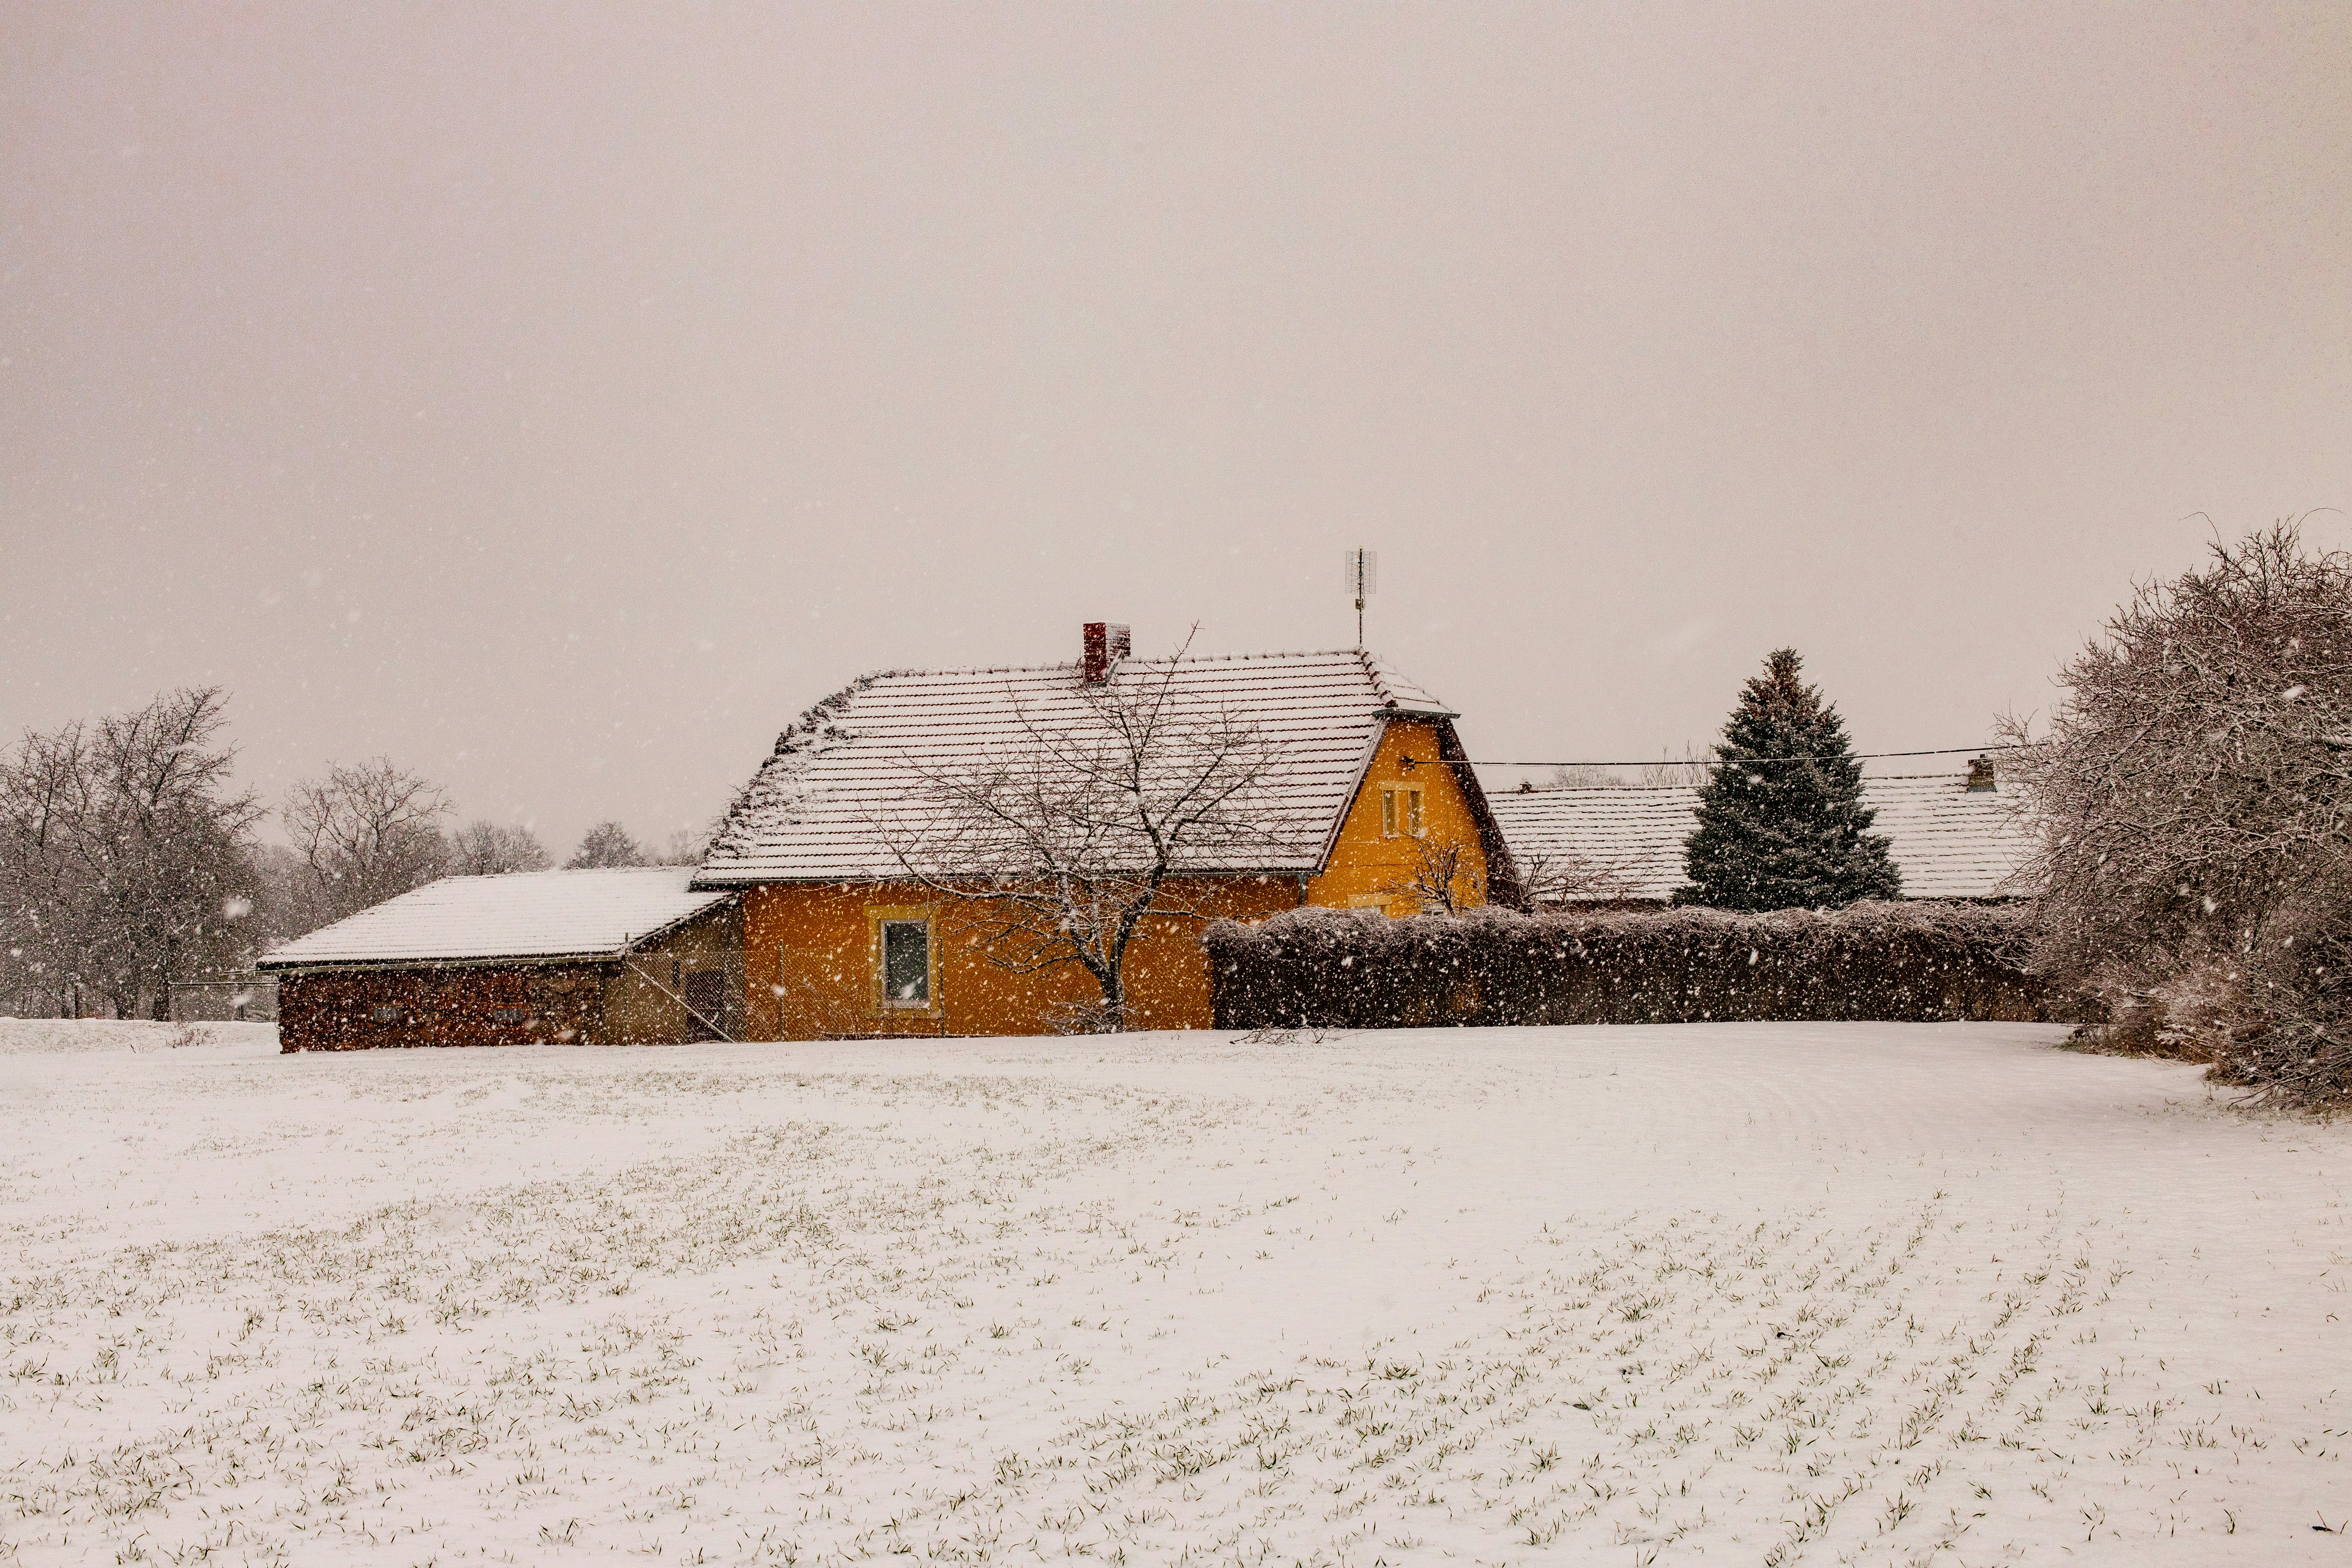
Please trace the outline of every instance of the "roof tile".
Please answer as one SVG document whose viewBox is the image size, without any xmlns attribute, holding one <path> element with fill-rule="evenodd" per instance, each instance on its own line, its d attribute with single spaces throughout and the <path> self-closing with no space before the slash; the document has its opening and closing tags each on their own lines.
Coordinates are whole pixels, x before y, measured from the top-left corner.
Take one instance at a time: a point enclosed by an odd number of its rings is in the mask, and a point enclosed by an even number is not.
<svg viewBox="0 0 2352 1568">
<path fill-rule="evenodd" d="M 1031 668 L 889 672 L 866 677 L 807 711 L 780 736 L 775 751 L 732 805 L 697 879 L 701 887 L 773 881 L 864 881 L 902 876 L 883 826 L 922 773 L 953 772 L 1022 743 L 1026 727 L 1073 735 L 1098 723 L 1086 701 L 1076 664 Z M 1255 724 L 1279 742 L 1281 760 L 1271 781 L 1295 843 L 1281 848 L 1210 852 L 1184 868 L 1192 871 L 1313 872 L 1386 720 L 1415 714 L 1451 716 L 1432 694 L 1358 649 L 1332 652 L 1187 658 L 1174 662 L 1173 697 L 1181 712 L 1227 713 Z M 1171 660 L 1122 660 L 1114 679 L 1168 672 Z"/>
<path fill-rule="evenodd" d="M 1487 798 L 1515 858 L 1524 866 L 1536 858 L 1604 870 L 1627 886 L 1633 898 L 1665 900 L 1685 881 L 1684 843 L 1695 828 L 1698 791 L 1690 785 L 1643 788 L 1594 786 L 1493 794 Z M 1994 791 L 1969 791 L 1965 773 L 1864 778 L 1864 801 L 1877 813 L 1871 831 L 1886 837 L 1907 897 L 1978 899 L 2016 895 L 2016 875 L 2031 852 L 2031 838 L 2013 813 L 2014 798 Z"/>
</svg>

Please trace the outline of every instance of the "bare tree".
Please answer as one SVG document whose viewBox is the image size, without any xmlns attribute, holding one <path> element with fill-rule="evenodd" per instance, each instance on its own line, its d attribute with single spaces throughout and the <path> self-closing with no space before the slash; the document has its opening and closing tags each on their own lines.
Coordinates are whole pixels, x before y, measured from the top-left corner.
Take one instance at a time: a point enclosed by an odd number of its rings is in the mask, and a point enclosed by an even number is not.
<svg viewBox="0 0 2352 1568">
<path fill-rule="evenodd" d="M 173 979 L 227 961 L 240 944 L 240 922 L 252 907 L 251 828 L 262 813 L 256 797 L 231 785 L 235 750 L 225 742 L 225 699 L 217 688 L 167 692 L 140 710 L 26 737 L 0 767 L 0 901 L 8 928 L 7 957 L 17 980 L 56 988 L 61 1011 L 76 1010 L 84 987 L 102 995 L 125 1017 L 149 997 L 157 1017 L 169 1016 Z"/>
<path fill-rule="evenodd" d="M 567 869 L 595 868 L 644 866 L 648 863 L 643 848 L 619 823 L 608 819 L 591 826 L 572 857 L 564 864 Z"/>
<path fill-rule="evenodd" d="M 1000 969 L 1031 974 L 1076 964 L 1095 980 L 1101 999 L 1086 1022 L 1108 1032 L 1127 1026 L 1126 959 L 1147 918 L 1206 919 L 1182 887 L 1187 871 L 1221 870 L 1295 849 L 1300 830 L 1269 785 L 1280 755 L 1276 742 L 1240 713 L 1186 700 L 1182 647 L 1172 659 L 1128 666 L 1077 691 L 1079 711 L 1067 720 L 1042 718 L 1015 703 L 1016 735 L 1009 744 L 966 769 L 919 773 L 898 812 L 877 830 L 905 876 L 950 901 L 954 921 Z"/>
<path fill-rule="evenodd" d="M 307 871 L 292 890 L 293 906 L 287 913 L 291 935 L 326 924 L 416 888 L 446 873 L 450 850 L 439 826 L 449 807 L 439 787 L 381 757 L 362 763 L 331 766 L 325 777 L 299 782 L 289 791 L 280 816 Z"/>
<path fill-rule="evenodd" d="M 1527 909 L 1537 910 L 1554 904 L 1620 904 L 1643 898 L 1640 884 L 1627 868 L 1570 856 L 1531 855 L 1517 862 L 1518 881 Z"/>
<path fill-rule="evenodd" d="M 2018 718 L 2003 721 L 2003 737 L 2016 746 L 2004 763 L 2041 847 L 2025 877 L 2040 888 L 2041 966 L 2105 1001 L 2117 1034 L 2169 1042 L 2219 1060 L 2222 1073 L 2284 1099 L 2332 1099 L 2352 1094 L 2352 555 L 2306 552 L 2295 526 L 2287 522 L 2231 546 L 2217 544 L 2205 569 L 2140 589 L 2058 678 L 2065 696 L 2039 738 Z"/>
<path fill-rule="evenodd" d="M 450 834 L 446 865 L 449 875 L 499 875 L 547 869 L 551 857 L 528 826 L 507 826 L 479 818 Z"/>
<path fill-rule="evenodd" d="M 1413 899 L 1422 912 L 1449 915 L 1486 902 L 1487 879 L 1469 845 L 1455 838 L 1440 839 L 1433 836 L 1414 841 L 1414 860 L 1402 874 L 1381 884 L 1377 890 L 1395 897 Z"/>
<path fill-rule="evenodd" d="M 85 726 L 77 721 L 47 734 L 27 731 L 0 768 L 0 936 L 5 937 L 5 965 L 12 990 L 37 992 L 60 1016 L 76 1016 L 82 988 L 100 989 L 98 865 L 80 839 L 103 813 Z"/>
</svg>

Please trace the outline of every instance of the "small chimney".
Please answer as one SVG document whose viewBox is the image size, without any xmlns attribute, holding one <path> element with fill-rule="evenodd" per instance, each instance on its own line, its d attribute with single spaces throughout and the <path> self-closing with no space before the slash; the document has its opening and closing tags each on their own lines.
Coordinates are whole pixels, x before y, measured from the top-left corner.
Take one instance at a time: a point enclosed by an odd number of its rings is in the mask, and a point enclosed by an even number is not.
<svg viewBox="0 0 2352 1568">
<path fill-rule="evenodd" d="M 1124 625 L 1087 622 L 1083 627 L 1082 679 L 1087 685 L 1098 685 L 1107 682 L 1117 661 L 1129 656 L 1131 649 L 1129 627 Z"/>
<path fill-rule="evenodd" d="M 1970 761 L 1966 789 L 1972 793 L 1992 792 L 1996 790 L 1996 779 L 1994 764 L 1989 756 L 1979 756 Z"/>
</svg>

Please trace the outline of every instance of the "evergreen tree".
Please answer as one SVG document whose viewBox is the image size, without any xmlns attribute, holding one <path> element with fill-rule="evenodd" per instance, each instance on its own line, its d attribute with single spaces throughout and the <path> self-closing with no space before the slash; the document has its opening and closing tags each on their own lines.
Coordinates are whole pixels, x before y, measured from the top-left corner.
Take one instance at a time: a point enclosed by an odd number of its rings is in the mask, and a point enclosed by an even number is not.
<svg viewBox="0 0 2352 1568">
<path fill-rule="evenodd" d="M 1884 837 L 1867 834 L 1875 814 L 1861 804 L 1861 772 L 1835 709 L 1823 704 L 1819 689 L 1800 682 L 1801 658 L 1792 648 L 1771 653 L 1763 676 L 1748 680 L 1717 746 L 1711 776 L 1701 785 L 1697 826 L 1685 846 L 1688 885 L 1676 890 L 1674 902 L 1743 910 L 1839 907 L 1860 900 L 1897 898 L 1901 882 Z"/>
</svg>

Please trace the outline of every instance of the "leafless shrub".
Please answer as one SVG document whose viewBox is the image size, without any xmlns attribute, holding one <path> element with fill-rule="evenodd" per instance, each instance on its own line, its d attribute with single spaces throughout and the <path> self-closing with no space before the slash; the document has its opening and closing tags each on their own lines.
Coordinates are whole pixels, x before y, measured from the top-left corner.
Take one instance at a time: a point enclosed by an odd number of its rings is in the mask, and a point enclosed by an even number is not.
<svg viewBox="0 0 2352 1568">
<path fill-rule="evenodd" d="M 1291 1028 L 1259 1026 L 1235 1037 L 1234 1044 L 1260 1046 L 1293 1046 L 1302 1044 L 1318 1045 L 1349 1037 L 1344 1031 L 1311 1027 Z"/>
<path fill-rule="evenodd" d="M 2039 739 L 2017 718 L 2004 723 L 2020 801 L 2036 826 L 2040 850 L 2025 875 L 2040 888 L 2038 968 L 2098 999 L 2107 1016 L 2096 1041 L 2214 1061 L 2215 1076 L 2281 1102 L 2313 1104 L 2352 1098 L 2352 555 L 2308 552 L 2292 521 L 2214 551 L 2204 569 L 2141 588 L 2058 678 L 2065 695 Z"/>
<path fill-rule="evenodd" d="M 1045 1017 L 1046 1027 L 1054 1035 L 1070 1037 L 1118 1032 L 1118 1025 L 1106 1003 L 1097 996 L 1055 1003 L 1047 1008 Z"/>
</svg>

